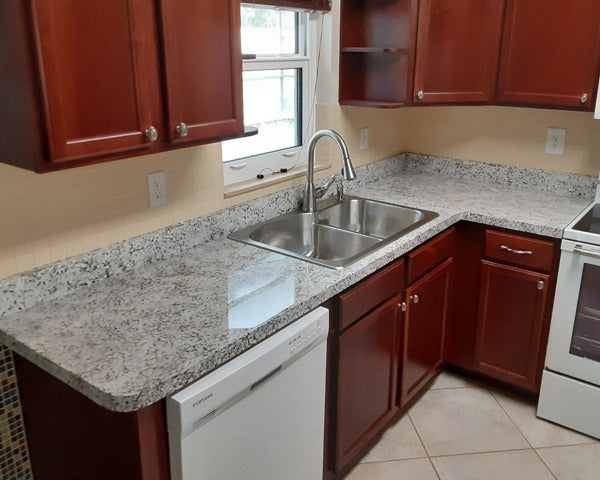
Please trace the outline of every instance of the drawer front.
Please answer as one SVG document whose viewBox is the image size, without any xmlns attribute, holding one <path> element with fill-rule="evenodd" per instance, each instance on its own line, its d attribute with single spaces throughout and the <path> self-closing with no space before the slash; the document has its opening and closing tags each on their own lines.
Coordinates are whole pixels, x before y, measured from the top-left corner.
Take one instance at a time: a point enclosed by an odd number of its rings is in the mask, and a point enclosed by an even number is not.
<svg viewBox="0 0 600 480">
<path fill-rule="evenodd" d="M 454 255 L 455 227 L 452 227 L 447 230 L 408 255 L 408 283 L 409 285 L 446 259 Z"/>
<path fill-rule="evenodd" d="M 551 241 L 547 241 L 500 232 L 486 229 L 485 254 L 486 258 L 523 267 L 546 272 L 551 272 L 554 254 L 554 243 Z"/>
<path fill-rule="evenodd" d="M 340 295 L 340 317 L 338 329 L 341 331 L 353 323 L 361 317 L 382 303 L 395 295 L 400 294 L 404 288 L 404 260 L 401 259 L 392 265 L 373 275 L 348 291 Z"/>
</svg>

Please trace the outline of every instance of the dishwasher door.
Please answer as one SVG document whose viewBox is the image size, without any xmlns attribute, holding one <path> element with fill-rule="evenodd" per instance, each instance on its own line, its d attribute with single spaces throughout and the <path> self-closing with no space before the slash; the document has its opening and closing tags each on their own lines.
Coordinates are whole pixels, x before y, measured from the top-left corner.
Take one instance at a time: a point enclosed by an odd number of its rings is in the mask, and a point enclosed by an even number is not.
<svg viewBox="0 0 600 480">
<path fill-rule="evenodd" d="M 321 480 L 323 473 L 323 454 L 326 354 L 326 338 L 328 330 L 328 310 L 318 308 L 167 400 L 167 412 L 172 480 Z"/>
</svg>

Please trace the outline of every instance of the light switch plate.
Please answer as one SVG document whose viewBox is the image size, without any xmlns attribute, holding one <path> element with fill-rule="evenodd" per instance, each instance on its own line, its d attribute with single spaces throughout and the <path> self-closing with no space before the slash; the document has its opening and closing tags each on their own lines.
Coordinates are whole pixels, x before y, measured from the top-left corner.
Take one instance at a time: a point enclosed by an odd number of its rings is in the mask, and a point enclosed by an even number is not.
<svg viewBox="0 0 600 480">
<path fill-rule="evenodd" d="M 546 149 L 544 153 L 552 155 L 563 155 L 565 146 L 566 134 L 566 129 L 556 128 L 548 128 L 547 132 L 547 136 Z"/>
</svg>

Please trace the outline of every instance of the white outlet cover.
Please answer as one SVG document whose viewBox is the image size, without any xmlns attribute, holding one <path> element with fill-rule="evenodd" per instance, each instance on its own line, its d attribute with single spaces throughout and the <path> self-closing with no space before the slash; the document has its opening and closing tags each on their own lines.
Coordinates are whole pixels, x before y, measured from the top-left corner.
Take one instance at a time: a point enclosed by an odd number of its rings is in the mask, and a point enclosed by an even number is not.
<svg viewBox="0 0 600 480">
<path fill-rule="evenodd" d="M 154 207 L 155 206 L 163 205 L 167 203 L 166 186 L 166 181 L 164 172 L 157 172 L 148 175 L 148 191 L 150 206 Z"/>
<path fill-rule="evenodd" d="M 546 154 L 555 155 L 563 155 L 565 146 L 566 134 L 566 129 L 558 128 L 548 128 L 547 133 L 546 149 L 545 152 Z"/>
<path fill-rule="evenodd" d="M 368 150 L 369 146 L 369 128 L 361 128 L 360 133 L 360 145 L 359 147 L 361 151 Z"/>
</svg>

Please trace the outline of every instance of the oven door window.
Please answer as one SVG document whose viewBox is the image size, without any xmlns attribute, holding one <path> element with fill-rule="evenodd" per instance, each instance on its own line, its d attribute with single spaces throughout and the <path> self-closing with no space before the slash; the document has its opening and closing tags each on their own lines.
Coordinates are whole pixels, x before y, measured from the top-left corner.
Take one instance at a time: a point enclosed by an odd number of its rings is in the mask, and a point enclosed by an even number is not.
<svg viewBox="0 0 600 480">
<path fill-rule="evenodd" d="M 594 265 L 586 264 L 583 270 L 582 278 L 574 327 L 570 349 L 570 353 L 579 357 L 588 358 L 596 361 L 600 361 L 600 267 Z"/>
</svg>

